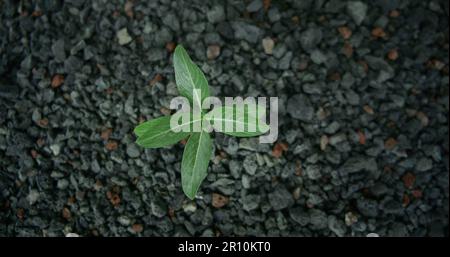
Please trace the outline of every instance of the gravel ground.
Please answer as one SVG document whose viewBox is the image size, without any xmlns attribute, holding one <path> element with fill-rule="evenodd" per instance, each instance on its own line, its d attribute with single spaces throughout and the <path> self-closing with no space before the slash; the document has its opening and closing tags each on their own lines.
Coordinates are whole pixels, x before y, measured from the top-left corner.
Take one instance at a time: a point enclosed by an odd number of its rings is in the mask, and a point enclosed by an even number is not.
<svg viewBox="0 0 450 257">
<path fill-rule="evenodd" d="M 0 236 L 63 236 L 70 233 L 88 236 L 365 236 L 370 233 L 386 236 L 448 236 L 449 200 L 449 164 L 448 113 L 449 109 L 448 46 L 448 1 L 378 0 L 374 1 L 288 0 L 175 1 L 171 0 L 137 1 L 75 0 L 2 1 L 0 8 Z M 142 121 L 167 114 L 170 100 L 177 95 L 170 52 L 181 42 L 209 79 L 212 91 L 218 96 L 278 96 L 280 107 L 280 132 L 277 144 L 258 144 L 257 139 L 241 139 L 215 134 L 215 151 L 208 175 L 195 201 L 188 200 L 181 190 L 180 167 L 183 147 L 181 143 L 170 148 L 149 150 L 140 149 L 134 142 L 133 128 Z"/>
</svg>

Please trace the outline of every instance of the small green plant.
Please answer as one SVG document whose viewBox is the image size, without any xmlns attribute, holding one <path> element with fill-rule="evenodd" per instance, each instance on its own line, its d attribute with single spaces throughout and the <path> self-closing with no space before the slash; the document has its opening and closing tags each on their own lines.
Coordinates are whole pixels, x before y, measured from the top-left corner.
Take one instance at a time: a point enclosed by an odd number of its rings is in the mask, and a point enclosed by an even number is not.
<svg viewBox="0 0 450 257">
<path fill-rule="evenodd" d="M 171 116 L 165 116 L 142 123 L 133 130 L 137 137 L 136 143 L 142 147 L 147 148 L 153 148 L 164 147 L 175 144 L 183 139 L 188 138 L 184 150 L 181 165 L 181 174 L 182 188 L 187 197 L 194 199 L 201 183 L 207 175 L 208 164 L 213 150 L 212 140 L 210 136 L 210 131 L 204 130 L 197 132 L 187 132 L 184 130 L 179 131 L 171 126 Z M 265 114 L 265 110 L 258 106 L 251 108 L 249 103 L 246 110 L 242 112 L 238 112 L 234 105 L 230 106 L 217 107 L 210 111 L 200 108 L 201 112 L 197 119 L 189 119 L 189 123 L 179 124 L 179 127 L 188 125 L 191 129 L 195 123 L 210 124 L 216 130 L 232 136 L 241 137 L 249 137 L 262 135 L 268 131 L 269 127 L 265 123 L 258 120 Z M 173 58 L 176 82 L 178 90 L 181 96 L 187 98 L 192 108 L 195 105 L 200 106 L 209 95 L 209 89 L 207 79 L 201 70 L 191 59 L 183 47 L 179 44 L 175 50 Z M 246 130 L 238 132 L 236 129 L 230 132 L 223 128 L 231 123 L 234 129 L 238 124 L 245 126 Z M 225 114 L 230 110 L 232 114 L 231 118 Z M 257 129 L 248 129 L 253 126 Z"/>
</svg>

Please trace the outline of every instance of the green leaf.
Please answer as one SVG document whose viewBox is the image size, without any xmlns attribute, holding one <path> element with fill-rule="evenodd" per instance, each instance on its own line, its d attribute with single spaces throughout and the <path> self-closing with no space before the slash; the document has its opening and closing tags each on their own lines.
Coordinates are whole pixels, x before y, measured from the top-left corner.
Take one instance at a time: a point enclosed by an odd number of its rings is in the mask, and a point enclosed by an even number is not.
<svg viewBox="0 0 450 257">
<path fill-rule="evenodd" d="M 178 45 L 175 50 L 173 59 L 175 72 L 175 76 L 177 87 L 181 95 L 189 99 L 190 102 L 197 104 L 200 106 L 205 98 L 209 96 L 209 89 L 207 80 L 205 76 L 201 70 L 197 65 L 193 63 L 186 51 L 182 45 Z M 197 94 L 193 89 L 197 89 L 201 90 L 201 95 Z"/>
<path fill-rule="evenodd" d="M 191 133 L 187 132 L 173 132 L 170 126 L 170 120 L 171 116 L 166 116 L 158 118 L 143 123 L 139 125 L 134 129 L 134 133 L 138 136 L 136 143 L 141 146 L 147 148 L 155 148 L 167 146 L 172 145 L 187 137 Z"/>
<path fill-rule="evenodd" d="M 255 104 L 248 104 L 246 108 L 240 112 L 236 111 L 239 109 L 235 106 L 225 106 L 216 108 L 209 112 L 204 116 L 204 119 L 210 122 L 212 126 L 216 131 L 224 133 L 232 136 L 241 137 L 250 137 L 257 136 L 261 135 L 265 133 L 269 130 L 269 126 L 265 122 L 261 123 L 259 119 L 264 116 L 266 113 L 265 109 Z M 239 132 L 235 132 L 239 126 L 243 126 L 244 130 Z M 234 128 L 234 131 L 225 131 L 228 126 Z M 225 115 L 228 113 L 234 115 Z"/>
<path fill-rule="evenodd" d="M 212 149 L 212 142 L 210 136 L 207 132 L 198 132 L 191 135 L 185 147 L 182 159 L 181 167 L 181 171 L 182 187 L 185 194 L 192 200 L 194 199 L 198 189 L 200 185 L 205 178 L 207 174 L 207 170 L 209 161 L 211 157 Z"/>
</svg>

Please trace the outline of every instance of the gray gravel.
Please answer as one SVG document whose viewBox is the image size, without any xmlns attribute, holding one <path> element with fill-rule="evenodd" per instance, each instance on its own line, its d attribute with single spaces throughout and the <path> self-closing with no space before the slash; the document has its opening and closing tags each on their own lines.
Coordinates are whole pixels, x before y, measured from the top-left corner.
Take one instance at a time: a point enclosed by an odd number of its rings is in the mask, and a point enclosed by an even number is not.
<svg viewBox="0 0 450 257">
<path fill-rule="evenodd" d="M 346 1 L 334 0 L 274 1 L 268 6 L 260 0 L 236 1 L 201 1 L 53 0 L 23 1 L 3 0 L 0 6 L 0 236 L 63 236 L 70 233 L 86 236 L 365 236 L 373 232 L 381 236 L 448 236 L 449 169 L 448 112 L 448 1 Z M 133 129 L 139 122 L 164 115 L 173 96 L 177 95 L 171 58 L 173 47 L 181 42 L 205 73 L 213 92 L 220 96 L 279 96 L 279 135 L 277 144 L 261 145 L 256 138 L 234 138 L 215 133 L 214 153 L 207 175 L 194 202 L 187 199 L 181 189 L 180 166 L 183 144 L 161 149 L 141 149 L 134 142 Z M 216 194 L 220 194 L 223 205 L 216 205 Z"/>
</svg>

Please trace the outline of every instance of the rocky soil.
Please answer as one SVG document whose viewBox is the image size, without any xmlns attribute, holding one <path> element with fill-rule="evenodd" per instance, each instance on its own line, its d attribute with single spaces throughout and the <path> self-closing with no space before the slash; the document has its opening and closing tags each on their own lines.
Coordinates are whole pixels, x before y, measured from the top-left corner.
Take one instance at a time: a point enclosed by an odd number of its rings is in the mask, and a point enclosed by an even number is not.
<svg viewBox="0 0 450 257">
<path fill-rule="evenodd" d="M 70 233 L 86 236 L 363 236 L 373 233 L 382 236 L 448 236 L 449 200 L 449 163 L 448 114 L 449 108 L 448 1 L 364 0 L 257 0 L 203 1 L 155 0 L 149 1 L 127 0 L 46 0 L 26 1 L 2 0 L 0 7 L 0 236 L 64 236 Z M 257 139 L 241 139 L 215 134 L 215 149 L 208 175 L 195 201 L 190 201 L 181 190 L 180 167 L 183 144 L 163 149 L 141 149 L 134 142 L 133 128 L 142 121 L 167 114 L 170 100 L 177 95 L 171 57 L 174 47 L 181 42 L 208 77 L 213 94 L 220 96 L 279 96 L 279 138 L 276 144 L 258 144 Z"/>
</svg>

